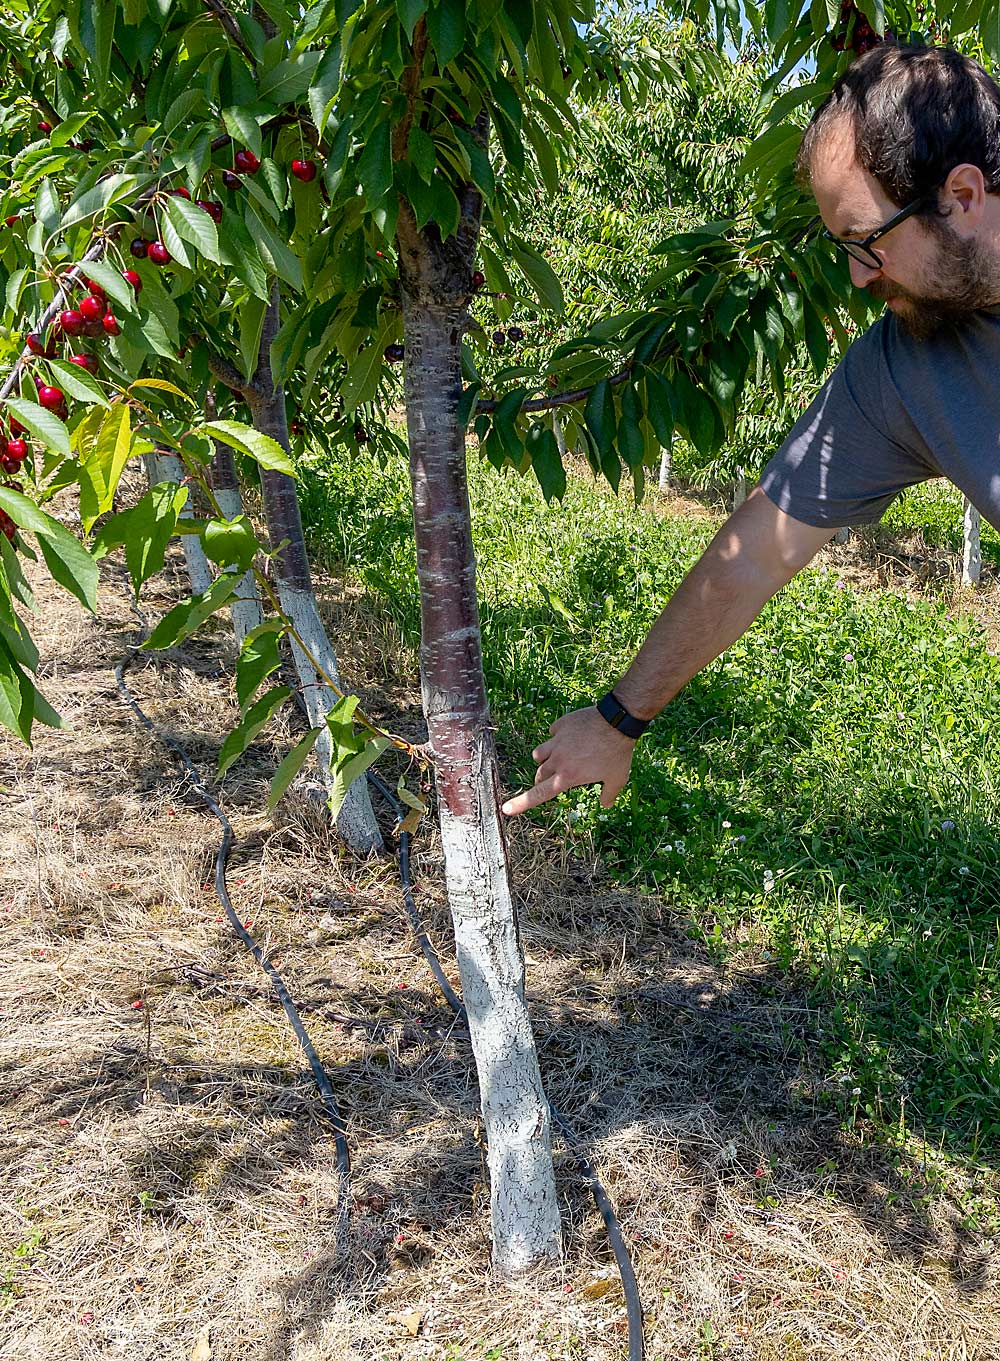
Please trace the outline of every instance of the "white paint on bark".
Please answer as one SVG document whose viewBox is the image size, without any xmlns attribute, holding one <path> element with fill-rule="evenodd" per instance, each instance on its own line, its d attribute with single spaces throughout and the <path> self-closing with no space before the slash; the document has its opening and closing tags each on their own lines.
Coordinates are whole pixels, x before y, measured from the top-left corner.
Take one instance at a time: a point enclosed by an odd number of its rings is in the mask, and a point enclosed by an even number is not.
<svg viewBox="0 0 1000 1361">
<path fill-rule="evenodd" d="M 230 602 L 230 612 L 237 648 L 241 647 L 245 636 L 263 621 L 261 606 L 253 571 L 249 568 L 243 575 Z M 243 513 L 242 499 L 238 489 L 218 487 L 213 494 L 225 519 L 233 520 Z"/>
<path fill-rule="evenodd" d="M 490 1172 L 494 1266 L 501 1275 L 514 1275 L 543 1258 L 557 1258 L 560 1252 L 559 1216 L 550 1146 L 550 1115 L 542 1085 L 524 991 L 524 967 L 509 883 L 506 852 L 494 788 L 495 753 L 491 736 L 480 734 L 470 778 L 475 784 L 476 814 L 458 818 L 442 805 L 440 819 L 448 896 L 454 922 L 457 958 L 479 1081 Z"/>
<path fill-rule="evenodd" d="M 201 594 L 211 586 L 213 577 L 205 554 L 197 535 L 182 534 L 181 543 L 193 596 Z M 152 468 L 154 482 L 170 482 L 179 484 L 183 476 L 183 465 L 176 456 L 158 450 L 146 456 L 147 476 Z M 190 520 L 196 518 L 189 500 L 180 513 L 180 518 Z"/>
<path fill-rule="evenodd" d="M 661 454 L 658 485 L 660 491 L 665 491 L 669 490 L 672 476 L 672 449 L 663 448 Z"/>
<path fill-rule="evenodd" d="M 310 726 L 324 728 L 314 748 L 322 782 L 328 793 L 332 789 L 331 756 L 331 740 L 325 725 L 325 717 L 337 701 L 337 696 L 329 687 L 294 639 L 290 643 Z M 336 657 L 320 618 L 313 592 L 299 589 L 278 581 L 277 588 L 282 610 L 289 618 L 311 654 L 335 683 L 340 686 Z M 381 851 L 384 845 L 372 808 L 366 780 L 362 777 L 351 785 L 337 819 L 337 829 L 351 848 L 363 854 Z"/>
<path fill-rule="evenodd" d="M 963 552 L 962 585 L 975 586 L 979 584 L 981 573 L 981 515 L 968 498 L 963 497 Z"/>
<path fill-rule="evenodd" d="M 744 469 L 742 467 L 737 470 L 737 475 L 734 487 L 733 504 L 733 510 L 737 509 L 747 500 L 747 481 Z"/>
</svg>

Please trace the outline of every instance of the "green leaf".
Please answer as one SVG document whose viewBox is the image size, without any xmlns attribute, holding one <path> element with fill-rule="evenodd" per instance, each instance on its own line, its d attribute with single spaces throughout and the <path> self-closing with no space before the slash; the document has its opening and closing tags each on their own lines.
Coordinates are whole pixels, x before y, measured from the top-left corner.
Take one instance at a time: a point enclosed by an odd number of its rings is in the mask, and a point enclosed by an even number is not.
<svg viewBox="0 0 1000 1361">
<path fill-rule="evenodd" d="M 115 548 L 124 546 L 127 565 L 136 595 L 145 581 L 163 567 L 168 543 L 176 530 L 178 518 L 187 500 L 187 489 L 172 482 L 154 484 L 135 506 L 114 516 L 103 525 L 95 541 L 94 552 L 96 557 L 102 557 Z"/>
<path fill-rule="evenodd" d="M 28 529 L 34 533 L 54 579 L 82 602 L 88 610 L 96 614 L 97 563 L 81 543 L 59 522 L 44 512 L 25 496 L 12 488 L 0 487 L 0 507 L 5 510 L 19 527 Z"/>
<path fill-rule="evenodd" d="M 817 377 L 824 375 L 829 357 L 829 340 L 824 322 L 814 306 L 804 294 L 802 299 L 803 311 L 804 340 Z"/>
<path fill-rule="evenodd" d="M 5 405 L 29 432 L 47 447 L 67 457 L 71 455 L 69 433 L 65 424 L 55 415 L 36 403 L 19 398 L 7 398 Z"/>
<path fill-rule="evenodd" d="M 271 689 L 256 701 L 244 716 L 241 722 L 225 739 L 220 750 L 218 773 L 220 777 L 247 748 L 277 709 L 292 693 L 288 686 L 280 685 Z"/>
<path fill-rule="evenodd" d="M 64 146 L 74 139 L 94 115 L 94 110 L 83 113 L 75 113 L 64 119 L 55 126 L 48 139 L 50 147 L 59 147 Z"/>
<path fill-rule="evenodd" d="M 642 412 L 636 387 L 630 383 L 624 389 L 621 400 L 621 416 L 618 424 L 617 441 L 621 455 L 627 467 L 632 471 L 643 463 L 645 444 L 641 430 Z"/>
<path fill-rule="evenodd" d="M 280 764 L 272 780 L 267 807 L 268 813 L 272 812 L 301 768 L 323 730 L 322 728 L 314 728 L 292 749 Z"/>
<path fill-rule="evenodd" d="M 428 134 L 415 125 L 409 133 L 408 142 L 408 155 L 411 163 L 425 182 L 430 183 L 437 160 L 437 155 L 433 140 Z"/>
<path fill-rule="evenodd" d="M 584 417 L 587 426 L 594 438 L 601 454 L 605 454 L 612 448 L 615 436 L 615 418 L 613 398 L 609 381 L 603 378 L 593 388 L 585 404 Z"/>
<path fill-rule="evenodd" d="M 296 475 L 294 466 L 288 455 L 278 442 L 254 428 L 239 422 L 226 420 L 213 422 L 194 428 L 191 433 L 218 440 L 257 462 L 260 467 L 272 471 L 280 472 L 292 477 Z"/>
<path fill-rule="evenodd" d="M 34 713 L 34 703 L 35 687 L 12 653 L 5 640 L 0 636 L 0 723 L 26 744 L 30 745 L 31 729 Z"/>
<path fill-rule="evenodd" d="M 464 0 L 440 0 L 428 10 L 426 22 L 428 34 L 437 56 L 440 71 L 457 56 L 462 49 L 465 40 L 466 26 Z"/>
<path fill-rule="evenodd" d="M 295 254 L 263 222 L 252 205 L 248 203 L 245 210 L 247 228 L 259 254 L 265 265 L 297 291 L 301 292 L 303 288 L 303 279 L 301 263 Z"/>
<path fill-rule="evenodd" d="M 135 195 L 152 179 L 151 175 L 142 177 L 126 174 L 114 174 L 101 181 L 95 186 L 87 190 L 77 199 L 70 204 L 63 216 L 62 225 L 63 230 L 104 210 L 116 202 Z"/>
<path fill-rule="evenodd" d="M 546 501 L 561 500 L 565 494 L 567 483 L 566 474 L 560 456 L 557 442 L 551 428 L 536 423 L 529 431 L 524 445 L 532 459 L 532 468 L 536 476 Z"/>
<path fill-rule="evenodd" d="M 407 37 L 407 41 L 412 43 L 415 25 L 421 16 L 425 13 L 427 6 L 426 0 L 395 0 L 398 15 Z"/>
<path fill-rule="evenodd" d="M 111 405 L 100 384 L 94 376 L 80 366 L 58 359 L 51 359 L 46 362 L 60 387 L 77 399 L 87 403 L 95 402 L 106 408 Z"/>
<path fill-rule="evenodd" d="M 241 579 L 238 574 L 223 573 L 206 591 L 174 607 L 160 621 L 142 647 L 152 649 L 159 649 L 172 646 L 190 635 L 229 599 Z"/>
<path fill-rule="evenodd" d="M 78 267 L 83 275 L 99 284 L 111 298 L 123 308 L 131 313 L 137 310 L 136 298 L 133 288 L 124 278 L 121 272 L 115 269 L 104 261 L 89 261 L 79 263 Z"/>
<path fill-rule="evenodd" d="M 244 573 L 250 565 L 259 547 L 252 524 L 244 514 L 233 520 L 209 519 L 202 536 L 202 540 L 206 556 L 224 568 Z"/>
<path fill-rule="evenodd" d="M 558 313 L 565 312 L 565 303 L 561 284 L 549 265 L 538 253 L 525 246 L 513 249 L 513 256 L 522 271 L 534 289 L 541 304 Z"/>
<path fill-rule="evenodd" d="M 129 395 L 137 388 L 145 388 L 168 392 L 180 398 L 193 407 L 197 405 L 195 399 L 189 394 L 180 389 L 177 385 L 167 380 L 155 378 L 140 378 L 132 382 L 129 389 Z"/>
<path fill-rule="evenodd" d="M 323 54 L 317 50 L 309 50 L 279 62 L 260 76 L 259 90 L 261 98 L 277 105 L 284 105 L 296 102 L 306 95 Z"/>
<path fill-rule="evenodd" d="M 181 197 L 171 196 L 165 201 L 164 220 L 170 223 L 180 239 L 194 246 L 199 253 L 214 263 L 220 263 L 218 234 L 215 222 L 203 209 Z"/>
<path fill-rule="evenodd" d="M 222 109 L 222 117 L 227 131 L 237 147 L 241 145 L 252 152 L 259 160 L 262 156 L 263 152 L 260 124 L 257 118 L 248 110 L 238 106 Z"/>
<path fill-rule="evenodd" d="M 244 638 L 236 668 L 236 691 L 241 714 L 245 714 L 249 701 L 263 680 L 280 666 L 279 640 L 286 628 L 281 621 L 269 620 L 249 632 Z"/>
<path fill-rule="evenodd" d="M 391 745 L 391 739 L 385 736 L 378 736 L 370 739 L 359 753 L 355 754 L 336 767 L 328 802 L 332 817 L 337 817 L 349 790 L 354 781 L 363 775 L 387 747 Z M 280 795 L 274 792 L 279 780 L 277 775 L 272 785 L 272 791 L 269 809 L 273 807 Z M 287 786 L 287 779 L 280 792 Z M 301 759 L 295 769 L 297 770 L 301 763 Z"/>
<path fill-rule="evenodd" d="M 392 184 L 392 167 L 390 141 L 390 123 L 385 116 L 369 134 L 363 151 L 358 160 L 356 170 L 358 179 L 365 191 L 369 206 L 381 200 Z"/>
</svg>

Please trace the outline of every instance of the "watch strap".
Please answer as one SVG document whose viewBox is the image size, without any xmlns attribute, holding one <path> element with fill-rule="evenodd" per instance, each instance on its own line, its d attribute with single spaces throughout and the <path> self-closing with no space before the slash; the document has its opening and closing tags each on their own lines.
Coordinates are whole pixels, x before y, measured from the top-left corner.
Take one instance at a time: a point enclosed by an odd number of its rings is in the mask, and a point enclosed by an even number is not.
<svg viewBox="0 0 1000 1361">
<path fill-rule="evenodd" d="M 611 691 L 604 695 L 596 704 L 597 710 L 608 723 L 629 738 L 638 739 L 645 731 L 652 720 L 641 720 L 632 715 Z"/>
</svg>

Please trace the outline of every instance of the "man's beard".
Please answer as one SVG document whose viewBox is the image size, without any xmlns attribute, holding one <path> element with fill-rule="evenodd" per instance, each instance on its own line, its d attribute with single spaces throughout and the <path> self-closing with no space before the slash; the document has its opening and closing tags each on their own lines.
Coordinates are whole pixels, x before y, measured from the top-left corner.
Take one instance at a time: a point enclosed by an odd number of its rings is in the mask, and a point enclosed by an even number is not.
<svg viewBox="0 0 1000 1361">
<path fill-rule="evenodd" d="M 945 326 L 956 326 L 969 320 L 973 313 L 1000 301 L 1000 283 L 995 260 L 976 239 L 958 236 L 947 221 L 929 219 L 926 225 L 937 241 L 937 258 L 934 265 L 933 294 L 915 293 L 889 280 L 879 278 L 868 285 L 868 292 L 874 297 L 886 300 L 890 298 L 899 299 L 903 305 L 893 313 L 902 329 L 915 340 L 928 340 Z"/>
</svg>

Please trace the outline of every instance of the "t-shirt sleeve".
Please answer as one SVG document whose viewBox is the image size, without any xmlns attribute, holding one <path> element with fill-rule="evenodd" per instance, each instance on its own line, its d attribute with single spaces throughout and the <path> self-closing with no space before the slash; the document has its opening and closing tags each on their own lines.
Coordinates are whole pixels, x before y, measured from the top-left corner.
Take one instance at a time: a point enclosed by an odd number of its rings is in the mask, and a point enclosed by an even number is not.
<svg viewBox="0 0 1000 1361">
<path fill-rule="evenodd" d="M 895 439 L 886 427 L 881 385 L 883 358 L 876 326 L 853 344 L 763 471 L 760 484 L 769 499 L 795 519 L 812 526 L 836 528 L 874 522 L 882 517 L 895 497 L 906 488 L 939 474 L 920 455 Z"/>
</svg>

